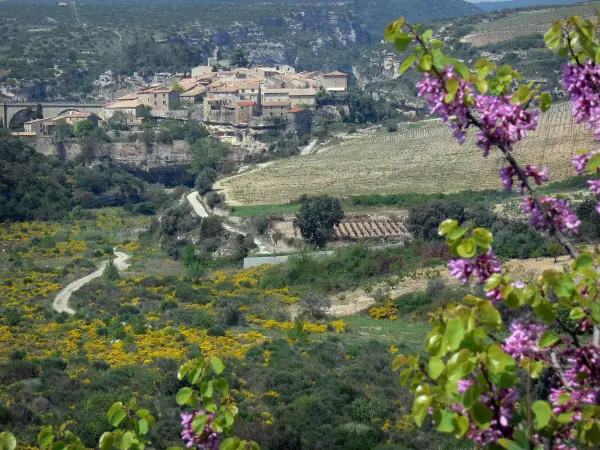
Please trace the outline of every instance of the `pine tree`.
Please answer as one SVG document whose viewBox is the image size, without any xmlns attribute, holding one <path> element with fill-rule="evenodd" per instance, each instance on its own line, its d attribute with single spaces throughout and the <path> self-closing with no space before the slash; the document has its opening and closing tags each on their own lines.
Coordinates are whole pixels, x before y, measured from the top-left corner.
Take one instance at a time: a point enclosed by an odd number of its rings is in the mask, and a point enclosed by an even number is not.
<svg viewBox="0 0 600 450">
<path fill-rule="evenodd" d="M 115 281 L 119 279 L 120 278 L 118 269 L 113 259 L 110 259 L 106 265 L 103 272 L 103 279 L 106 281 Z"/>
</svg>

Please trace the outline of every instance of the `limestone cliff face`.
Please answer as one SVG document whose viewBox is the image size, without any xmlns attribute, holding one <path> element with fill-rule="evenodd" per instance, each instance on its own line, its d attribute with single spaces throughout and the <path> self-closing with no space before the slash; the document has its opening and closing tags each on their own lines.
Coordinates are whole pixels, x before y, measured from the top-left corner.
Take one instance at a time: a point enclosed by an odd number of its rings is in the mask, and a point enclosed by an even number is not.
<svg viewBox="0 0 600 450">
<path fill-rule="evenodd" d="M 189 144 L 185 141 L 174 141 L 172 145 L 156 143 L 149 145 L 142 142 L 126 143 L 110 143 L 99 145 L 96 151 L 97 158 L 109 157 L 114 163 L 134 169 L 149 172 L 155 169 L 179 167 L 183 167 L 190 163 L 192 159 L 189 149 Z M 53 143 L 50 139 L 38 138 L 34 144 L 35 148 L 41 153 L 51 156 L 57 156 L 64 159 L 70 160 L 74 159 L 81 154 L 82 149 L 79 143 L 75 141 Z"/>
</svg>

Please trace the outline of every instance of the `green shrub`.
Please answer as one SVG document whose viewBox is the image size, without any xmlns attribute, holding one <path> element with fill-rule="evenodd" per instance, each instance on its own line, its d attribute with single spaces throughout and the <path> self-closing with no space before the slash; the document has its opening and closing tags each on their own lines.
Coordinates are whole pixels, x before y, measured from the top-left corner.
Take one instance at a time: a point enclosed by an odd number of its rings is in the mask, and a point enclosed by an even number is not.
<svg viewBox="0 0 600 450">
<path fill-rule="evenodd" d="M 224 337 L 226 334 L 225 330 L 222 327 L 218 326 L 213 326 L 207 330 L 207 333 L 209 336 Z"/>
</svg>

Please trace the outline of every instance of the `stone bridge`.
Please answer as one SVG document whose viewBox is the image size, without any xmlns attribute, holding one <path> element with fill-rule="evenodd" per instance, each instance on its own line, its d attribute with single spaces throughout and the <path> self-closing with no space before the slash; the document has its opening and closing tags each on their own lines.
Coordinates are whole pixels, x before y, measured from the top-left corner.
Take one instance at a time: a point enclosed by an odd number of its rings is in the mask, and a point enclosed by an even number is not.
<svg viewBox="0 0 600 450">
<path fill-rule="evenodd" d="M 2 125 L 7 128 L 13 128 L 12 120 L 20 112 L 29 110 L 34 111 L 41 107 L 42 118 L 50 118 L 55 117 L 67 111 L 76 111 L 84 113 L 95 113 L 99 115 L 103 107 L 103 103 L 87 103 L 65 102 L 31 103 L 10 102 L 2 102 Z"/>
</svg>

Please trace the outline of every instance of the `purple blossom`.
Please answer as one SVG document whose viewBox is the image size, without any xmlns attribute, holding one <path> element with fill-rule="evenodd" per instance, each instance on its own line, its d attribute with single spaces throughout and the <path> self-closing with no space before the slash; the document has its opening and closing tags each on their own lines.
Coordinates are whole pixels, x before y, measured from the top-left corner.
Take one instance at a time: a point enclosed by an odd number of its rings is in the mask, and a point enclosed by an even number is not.
<svg viewBox="0 0 600 450">
<path fill-rule="evenodd" d="M 491 275 L 501 271 L 501 263 L 497 258 L 492 248 L 490 248 L 486 253 L 482 253 L 473 257 L 468 259 L 466 258 L 456 259 L 449 262 L 449 267 L 451 275 L 457 278 L 464 284 L 468 282 L 471 276 L 473 276 L 477 278 L 476 284 L 485 284 Z"/>
<path fill-rule="evenodd" d="M 484 150 L 484 157 L 488 156 L 490 150 L 493 145 L 504 145 L 510 152 L 514 143 L 518 142 L 526 136 L 526 132 L 535 130 L 537 125 L 538 117 L 538 113 L 526 111 L 521 103 L 511 104 L 511 96 L 498 97 L 482 95 L 476 97 L 476 108 L 480 115 L 481 131 L 477 133 L 477 145 Z"/>
<path fill-rule="evenodd" d="M 443 122 L 449 122 L 449 126 L 455 136 L 460 144 L 464 143 L 467 129 L 469 126 L 469 119 L 468 119 L 469 107 L 465 103 L 466 98 L 473 92 L 473 88 L 471 84 L 457 76 L 452 65 L 445 68 L 441 73 L 443 80 L 456 79 L 458 82 L 458 89 L 453 100 L 448 103 L 445 100 L 447 93 L 445 86 L 439 78 L 429 73 L 425 73 L 425 79 L 416 84 L 419 90 L 418 96 L 427 98 L 431 114 L 438 114 Z"/>
<path fill-rule="evenodd" d="M 568 231 L 572 233 L 577 233 L 581 222 L 577 217 L 570 209 L 570 201 L 562 198 L 548 197 L 543 197 L 539 200 L 545 208 L 549 215 L 550 219 L 546 217 L 537 205 L 532 198 L 527 197 L 522 200 L 521 205 L 523 213 L 531 213 L 530 222 L 535 228 L 546 231 L 550 230 L 548 220 L 552 220 L 561 233 Z"/>
<path fill-rule="evenodd" d="M 546 329 L 544 325 L 532 323 L 518 322 L 514 322 L 510 325 L 511 334 L 504 342 L 502 347 L 505 352 L 509 354 L 514 358 L 519 361 L 526 357 L 530 358 L 543 356 L 543 351 L 537 347 L 537 343 Z"/>
<path fill-rule="evenodd" d="M 222 433 L 218 433 L 212 430 L 211 423 L 215 417 L 213 414 L 207 414 L 205 410 L 201 409 L 196 411 L 193 413 L 181 413 L 181 420 L 182 427 L 181 438 L 186 444 L 186 448 L 196 448 L 200 450 L 218 450 L 222 437 Z M 206 415 L 208 419 L 202 433 L 196 433 L 193 429 L 192 425 L 195 417 Z"/>
<path fill-rule="evenodd" d="M 571 95 L 573 114 L 577 123 L 584 122 L 588 122 L 591 129 L 593 129 L 597 140 L 600 140 L 600 97 L 598 93 L 599 89 L 600 73 L 600 66 L 596 65 L 593 61 L 589 61 L 582 64 L 577 64 L 563 65 L 563 82 L 566 92 Z"/>
<path fill-rule="evenodd" d="M 526 177 L 532 177 L 537 185 L 539 185 L 543 182 L 549 181 L 547 166 L 540 170 L 534 165 L 527 165 L 523 171 Z M 517 174 L 516 170 L 510 165 L 499 170 L 500 177 L 503 184 L 507 190 L 511 190 L 514 182 L 514 178 Z M 522 195 L 525 189 L 525 185 L 523 181 L 519 181 L 519 187 Z"/>
<path fill-rule="evenodd" d="M 587 165 L 589 161 L 594 155 L 598 153 L 598 150 L 596 150 L 580 155 L 576 155 L 572 158 L 572 162 L 578 175 L 583 175 L 586 171 Z"/>
</svg>

